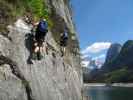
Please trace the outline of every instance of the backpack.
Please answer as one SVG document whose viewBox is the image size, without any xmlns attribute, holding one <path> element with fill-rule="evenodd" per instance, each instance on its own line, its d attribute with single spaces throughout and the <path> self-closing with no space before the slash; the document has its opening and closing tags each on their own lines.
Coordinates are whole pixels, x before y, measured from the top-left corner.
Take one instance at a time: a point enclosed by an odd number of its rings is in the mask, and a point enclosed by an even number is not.
<svg viewBox="0 0 133 100">
<path fill-rule="evenodd" d="M 38 30 L 41 32 L 47 32 L 48 31 L 47 27 L 48 29 L 48 25 L 47 22 L 42 20 L 42 21 L 39 22 L 38 26 Z"/>
</svg>

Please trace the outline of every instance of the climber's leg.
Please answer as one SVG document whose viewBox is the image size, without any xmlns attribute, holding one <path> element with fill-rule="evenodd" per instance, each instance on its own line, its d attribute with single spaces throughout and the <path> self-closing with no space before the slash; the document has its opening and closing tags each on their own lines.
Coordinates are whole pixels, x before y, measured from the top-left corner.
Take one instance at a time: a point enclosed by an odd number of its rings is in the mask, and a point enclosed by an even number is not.
<svg viewBox="0 0 133 100">
<path fill-rule="evenodd" d="M 63 45 L 62 47 L 61 45 L 61 55 L 63 58 L 64 54 Z"/>
<path fill-rule="evenodd" d="M 36 45 L 34 52 L 37 53 L 39 51 L 39 47 L 37 46 Z"/>
<path fill-rule="evenodd" d="M 43 54 L 43 47 L 41 45 L 40 48 L 39 52 L 42 54 Z"/>
<path fill-rule="evenodd" d="M 43 52 L 44 54 L 48 54 L 48 50 L 46 42 L 44 41 L 42 46 Z"/>
<path fill-rule="evenodd" d="M 63 49 L 63 55 L 66 55 L 65 48 L 64 46 Z"/>
<path fill-rule="evenodd" d="M 36 41 L 33 45 L 33 50 L 32 55 L 32 59 L 36 60 L 37 58 L 37 53 L 39 50 L 38 43 Z"/>
<path fill-rule="evenodd" d="M 38 42 L 38 45 L 39 49 L 37 53 L 37 57 L 39 61 L 40 60 L 43 58 L 43 44 L 42 46 L 43 43 L 41 38 Z"/>
</svg>

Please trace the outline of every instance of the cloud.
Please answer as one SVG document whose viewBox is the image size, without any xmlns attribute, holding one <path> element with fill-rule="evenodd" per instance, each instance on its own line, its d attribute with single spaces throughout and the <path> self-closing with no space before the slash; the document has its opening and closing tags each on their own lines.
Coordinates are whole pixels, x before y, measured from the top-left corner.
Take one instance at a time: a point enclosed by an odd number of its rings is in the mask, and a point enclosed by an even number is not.
<svg viewBox="0 0 133 100">
<path fill-rule="evenodd" d="M 83 67 L 87 67 L 89 65 L 90 61 L 82 61 L 82 65 Z"/>
<path fill-rule="evenodd" d="M 104 54 L 102 54 L 96 57 L 92 58 L 92 60 L 104 59 L 105 59 L 106 55 Z"/>
<path fill-rule="evenodd" d="M 90 54 L 85 54 L 80 57 L 83 59 L 84 59 L 90 56 L 88 55 Z"/>
<path fill-rule="evenodd" d="M 110 42 L 97 42 L 89 46 L 80 52 L 83 54 L 92 53 L 98 53 L 109 48 L 111 44 Z"/>
</svg>

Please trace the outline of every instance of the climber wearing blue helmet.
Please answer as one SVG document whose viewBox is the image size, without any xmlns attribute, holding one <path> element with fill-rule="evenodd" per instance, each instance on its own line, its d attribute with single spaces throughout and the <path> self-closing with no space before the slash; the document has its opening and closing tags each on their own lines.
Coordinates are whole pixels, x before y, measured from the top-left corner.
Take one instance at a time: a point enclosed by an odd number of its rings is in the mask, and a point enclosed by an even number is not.
<svg viewBox="0 0 133 100">
<path fill-rule="evenodd" d="M 34 26 L 37 26 L 35 34 L 35 38 L 34 49 L 34 53 L 37 54 L 37 57 L 39 61 L 42 57 L 41 58 L 42 55 L 40 54 L 44 51 L 46 51 L 46 47 L 43 46 L 46 44 L 45 41 L 45 37 L 48 31 L 48 24 L 46 20 L 47 19 L 43 19 L 41 18 L 39 23 L 35 23 Z"/>
<path fill-rule="evenodd" d="M 64 31 L 60 36 L 60 43 L 62 55 L 63 56 L 65 52 L 65 47 L 67 46 L 68 38 L 68 33 L 66 27 Z"/>
<path fill-rule="evenodd" d="M 44 42 L 46 34 L 48 31 L 48 25 L 46 19 L 41 19 L 38 25 L 37 26 L 35 37 L 36 40 L 40 45 Z"/>
</svg>

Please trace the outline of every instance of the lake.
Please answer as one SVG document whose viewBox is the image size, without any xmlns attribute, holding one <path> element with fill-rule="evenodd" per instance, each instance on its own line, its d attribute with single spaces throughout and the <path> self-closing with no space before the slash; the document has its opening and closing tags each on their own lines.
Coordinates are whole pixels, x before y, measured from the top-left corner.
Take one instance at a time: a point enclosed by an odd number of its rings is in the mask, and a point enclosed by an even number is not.
<svg viewBox="0 0 133 100">
<path fill-rule="evenodd" d="M 84 91 L 84 95 L 87 96 L 88 96 L 89 99 L 87 100 L 133 100 L 133 87 L 113 87 L 99 86 L 95 86 L 91 87 L 86 87 Z"/>
</svg>

